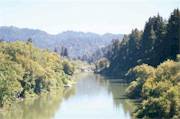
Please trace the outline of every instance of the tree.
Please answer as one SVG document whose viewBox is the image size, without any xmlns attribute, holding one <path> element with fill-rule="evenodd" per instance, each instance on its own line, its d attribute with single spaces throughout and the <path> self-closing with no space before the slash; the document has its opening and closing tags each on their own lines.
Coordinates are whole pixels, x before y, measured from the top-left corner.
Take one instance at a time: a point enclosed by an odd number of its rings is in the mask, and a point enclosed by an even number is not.
<svg viewBox="0 0 180 119">
<path fill-rule="evenodd" d="M 73 75 L 75 69 L 74 68 L 73 64 L 69 63 L 66 61 L 64 61 L 63 64 L 63 69 L 65 73 L 69 75 Z"/>
<path fill-rule="evenodd" d="M 56 53 L 58 53 L 58 50 L 55 46 L 54 51 Z"/>
<path fill-rule="evenodd" d="M 43 92 L 50 92 L 53 90 L 58 89 L 63 90 L 64 86 L 69 80 L 69 75 L 72 75 L 74 68 L 71 62 L 72 61 L 66 60 L 67 64 L 65 67 L 63 61 L 64 63 L 65 58 L 61 59 L 57 53 L 51 52 L 33 47 L 33 43 L 25 43 L 18 41 L 16 42 L 0 42 L 0 97 L 0 107 L 3 107 L 10 104 L 19 98 L 25 98 L 35 96 L 37 96 Z"/>
<path fill-rule="evenodd" d="M 175 118 L 175 119 L 180 117 L 180 112 L 179 114 L 180 108 L 180 99 L 179 101 L 180 96 L 179 92 L 180 90 L 178 77 L 180 76 L 179 73 L 180 72 L 179 65 L 179 61 L 176 62 L 171 60 L 167 60 L 169 61 L 166 61 L 161 64 L 156 68 L 147 67 L 147 65 L 143 65 L 135 67 L 133 70 L 136 76 L 136 80 L 131 83 L 127 90 L 127 95 L 132 98 L 141 98 L 141 102 L 136 111 L 136 116 L 139 118 L 146 118 L 144 117 L 151 118 Z"/>
<path fill-rule="evenodd" d="M 106 58 L 102 58 L 98 60 L 95 64 L 96 68 L 96 72 L 99 72 L 105 68 L 108 68 L 109 66 L 109 62 Z"/>
<path fill-rule="evenodd" d="M 132 74 L 133 73 L 135 77 L 134 78 L 136 79 L 131 79 L 134 81 L 132 82 L 131 82 L 129 87 L 127 88 L 126 92 L 128 97 L 133 98 L 138 98 L 142 96 L 142 93 L 141 93 L 143 86 L 147 79 L 148 80 L 149 78 L 153 78 L 155 74 L 154 75 L 155 71 L 154 68 L 145 64 L 142 65 L 138 66 L 136 66 L 136 67 L 132 69 L 130 73 Z"/>
<path fill-rule="evenodd" d="M 125 35 L 122 41 L 120 42 L 114 42 L 107 48 L 109 48 L 105 56 L 110 62 L 110 64 L 109 68 L 107 68 L 101 71 L 103 73 L 109 75 L 116 75 L 121 77 L 122 78 L 126 79 L 125 76 L 129 69 L 136 66 L 136 65 L 140 65 L 144 63 L 153 66 L 157 66 L 161 63 L 169 58 L 175 60 L 178 53 L 180 53 L 180 19 L 179 14 L 180 14 L 178 9 L 175 9 L 173 13 L 171 15 L 167 23 L 159 14 L 155 16 L 149 18 L 145 25 L 144 29 L 143 31 L 139 31 L 136 29 L 132 30 L 132 31 L 129 35 Z"/>
<path fill-rule="evenodd" d="M 68 49 L 65 47 L 61 47 L 61 56 L 66 57 L 68 57 Z"/>
<path fill-rule="evenodd" d="M 28 38 L 27 43 L 31 43 L 30 44 L 34 41 L 30 38 Z"/>
<path fill-rule="evenodd" d="M 167 35 L 166 40 L 167 42 L 163 45 L 165 45 L 167 50 L 166 51 L 165 57 L 166 55 L 166 57 L 171 59 L 175 59 L 177 54 L 180 53 L 180 13 L 179 9 L 175 9 L 172 13 L 168 21 L 167 30 Z"/>
</svg>

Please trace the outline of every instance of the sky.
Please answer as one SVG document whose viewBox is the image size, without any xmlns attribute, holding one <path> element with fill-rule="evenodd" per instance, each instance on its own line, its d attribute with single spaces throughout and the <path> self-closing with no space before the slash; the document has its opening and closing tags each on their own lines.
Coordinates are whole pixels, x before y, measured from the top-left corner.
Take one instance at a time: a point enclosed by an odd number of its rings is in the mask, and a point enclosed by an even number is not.
<svg viewBox="0 0 180 119">
<path fill-rule="evenodd" d="M 174 8 L 180 8 L 180 0 L 0 0 L 0 26 L 14 26 L 22 28 L 27 28 L 40 29 L 52 34 L 56 34 L 65 31 L 69 30 L 78 31 L 89 32 L 93 32 L 101 34 L 108 33 L 108 32 L 117 34 L 118 33 L 126 34 L 130 33 L 132 29 L 137 28 L 141 30 L 145 27 L 143 26 L 150 16 L 154 16 L 158 13 L 166 19 L 167 19 Z"/>
</svg>

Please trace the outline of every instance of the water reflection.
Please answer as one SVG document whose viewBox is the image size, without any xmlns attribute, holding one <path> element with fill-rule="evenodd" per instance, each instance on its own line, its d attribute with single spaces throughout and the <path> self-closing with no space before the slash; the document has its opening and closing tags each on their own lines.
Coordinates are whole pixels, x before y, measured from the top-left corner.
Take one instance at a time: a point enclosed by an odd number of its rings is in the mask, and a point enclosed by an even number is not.
<svg viewBox="0 0 180 119">
<path fill-rule="evenodd" d="M 126 99 L 124 95 L 127 84 L 109 82 L 108 78 L 99 75 L 91 74 L 82 74 L 77 82 L 77 84 L 70 88 L 68 88 L 62 92 L 58 91 L 53 94 L 45 96 L 41 96 L 41 97 L 33 101 L 25 101 L 15 105 L 12 108 L 9 112 L 0 112 L 0 119 L 131 119 L 131 112 L 134 107 L 134 105 L 131 100 Z"/>
<path fill-rule="evenodd" d="M 125 89 L 126 89 L 128 85 L 127 84 L 117 83 L 111 83 L 107 78 L 100 75 L 90 74 L 86 74 L 86 76 L 85 76 L 79 80 L 76 86 L 76 91 L 75 95 L 71 97 L 67 100 L 64 100 L 61 105 L 61 108 L 57 111 L 54 119 L 60 119 L 58 118 L 65 119 L 131 119 L 131 113 L 134 107 L 133 102 L 130 100 L 126 99 L 125 94 Z"/>
<path fill-rule="evenodd" d="M 124 113 L 129 114 L 131 114 L 133 111 L 135 107 L 135 105 L 133 101 L 133 100 L 128 99 L 125 95 L 125 91 L 128 85 L 129 84 L 119 83 L 111 83 L 108 88 L 108 91 L 112 93 L 113 100 L 115 108 L 123 108 L 124 112 Z"/>
</svg>

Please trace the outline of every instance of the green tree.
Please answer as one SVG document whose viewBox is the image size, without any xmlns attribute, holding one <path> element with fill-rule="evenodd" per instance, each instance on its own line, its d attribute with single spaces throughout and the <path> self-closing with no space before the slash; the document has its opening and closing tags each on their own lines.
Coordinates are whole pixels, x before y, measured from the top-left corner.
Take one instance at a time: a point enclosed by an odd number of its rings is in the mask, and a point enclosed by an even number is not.
<svg viewBox="0 0 180 119">
<path fill-rule="evenodd" d="M 175 9 L 172 13 L 168 21 L 167 30 L 167 36 L 166 38 L 167 42 L 163 45 L 165 45 L 167 50 L 166 49 L 165 55 L 166 57 L 171 59 L 175 59 L 177 54 L 180 53 L 180 13 L 179 9 Z"/>
</svg>

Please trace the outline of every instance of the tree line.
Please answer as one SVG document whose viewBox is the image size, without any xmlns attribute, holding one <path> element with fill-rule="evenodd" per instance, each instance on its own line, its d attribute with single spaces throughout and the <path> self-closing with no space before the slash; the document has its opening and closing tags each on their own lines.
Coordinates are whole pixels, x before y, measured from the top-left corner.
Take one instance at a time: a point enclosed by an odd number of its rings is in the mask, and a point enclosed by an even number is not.
<svg viewBox="0 0 180 119">
<path fill-rule="evenodd" d="M 57 53 L 51 52 L 47 50 L 42 50 L 33 46 L 31 41 L 30 39 L 25 43 L 19 41 L 15 42 L 0 42 L 0 107 L 7 107 L 19 99 L 20 99 L 37 96 L 43 93 L 51 92 L 55 89 L 63 90 L 65 85 L 70 82 L 71 82 L 71 76 L 73 75 L 74 69 L 74 64 L 70 61 L 60 56 Z"/>
<path fill-rule="evenodd" d="M 145 25 L 143 32 L 137 29 L 133 29 L 131 33 L 129 35 L 125 35 L 122 41 L 114 40 L 112 44 L 109 49 L 105 55 L 105 56 L 110 62 L 110 66 L 100 72 L 109 75 L 115 75 L 119 76 L 124 77 L 128 70 L 131 68 L 144 63 L 152 66 L 156 66 L 168 59 L 170 59 L 175 60 L 178 53 L 180 53 L 180 13 L 179 9 L 175 9 L 171 14 L 168 20 L 168 21 L 163 19 L 159 14 L 155 16 L 149 18 Z"/>
<path fill-rule="evenodd" d="M 178 54 L 180 54 L 180 13 L 179 9 L 175 9 L 171 14 L 167 21 L 162 18 L 159 14 L 157 16 L 151 17 L 149 19 L 146 23 L 143 31 L 139 31 L 138 29 L 134 29 L 129 35 L 125 35 L 122 42 L 118 40 L 114 40 L 112 44 L 106 53 L 105 57 L 110 61 L 110 65 L 105 67 L 107 60 L 100 60 L 103 70 L 100 72 L 109 75 L 124 77 L 122 78 L 127 82 L 131 82 L 129 86 L 126 91 L 126 95 L 130 98 L 137 99 L 141 102 L 140 103 L 135 111 L 134 115 L 139 118 L 165 118 L 180 119 L 180 57 Z M 99 66 L 99 62 L 97 66 Z"/>
</svg>

